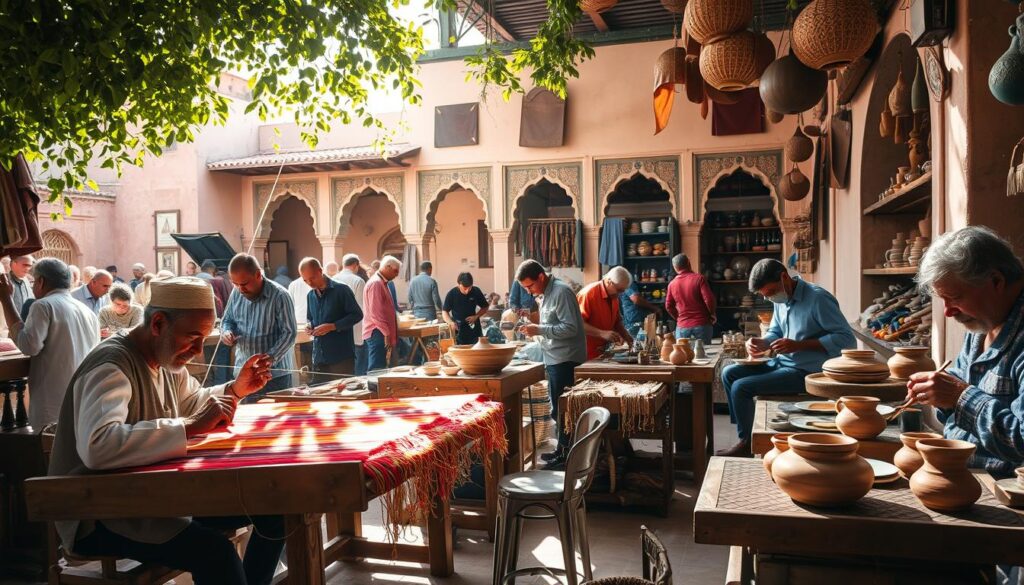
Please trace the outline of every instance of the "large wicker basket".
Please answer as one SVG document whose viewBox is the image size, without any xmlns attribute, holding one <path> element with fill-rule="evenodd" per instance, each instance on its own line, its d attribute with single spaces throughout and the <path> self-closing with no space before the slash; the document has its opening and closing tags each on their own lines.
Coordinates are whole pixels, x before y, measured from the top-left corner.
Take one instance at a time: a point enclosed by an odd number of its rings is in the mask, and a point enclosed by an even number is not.
<svg viewBox="0 0 1024 585">
<path fill-rule="evenodd" d="M 584 12 L 591 13 L 600 13 L 608 10 L 614 7 L 618 2 L 618 0 L 580 0 L 580 7 Z"/>
<path fill-rule="evenodd" d="M 700 69 L 705 82 L 722 91 L 735 91 L 747 87 L 757 79 L 758 74 L 755 50 L 755 34 L 749 31 L 741 31 L 702 46 L 700 58 Z"/>
<path fill-rule="evenodd" d="M 878 22 L 870 0 L 814 0 L 800 12 L 794 22 L 792 33 L 793 51 L 800 60 L 809 67 L 820 70 L 828 70 L 846 66 L 860 57 L 869 49 L 878 30 Z"/>
<path fill-rule="evenodd" d="M 747 28 L 753 19 L 753 0 L 691 0 L 686 4 L 685 15 L 686 28 L 690 35 L 699 42 L 704 45 L 715 42 L 723 37 Z"/>
</svg>

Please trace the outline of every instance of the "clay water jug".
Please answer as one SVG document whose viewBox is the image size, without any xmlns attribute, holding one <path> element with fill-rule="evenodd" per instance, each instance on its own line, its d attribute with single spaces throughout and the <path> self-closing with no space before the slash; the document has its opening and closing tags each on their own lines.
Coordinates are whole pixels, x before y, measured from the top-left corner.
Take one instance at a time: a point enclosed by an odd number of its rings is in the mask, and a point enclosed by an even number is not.
<svg viewBox="0 0 1024 585">
<path fill-rule="evenodd" d="M 670 362 L 671 358 L 671 354 L 673 350 L 673 340 L 671 340 L 671 336 L 667 335 L 663 341 L 661 350 L 660 357 L 663 362 Z"/>
<path fill-rule="evenodd" d="M 900 379 L 908 379 L 914 373 L 925 371 L 934 371 L 936 367 L 934 362 L 929 356 L 930 348 L 923 346 L 899 346 L 894 348 L 895 354 L 889 359 L 887 363 L 892 377 Z"/>
<path fill-rule="evenodd" d="M 778 486 L 796 502 L 815 506 L 828 507 L 842 506 L 855 502 L 869 492 L 874 482 L 874 474 L 869 463 L 857 454 L 859 444 L 857 440 L 843 435 L 824 433 L 796 433 L 788 438 L 789 450 L 779 454 L 772 463 L 772 476 Z"/>
<path fill-rule="evenodd" d="M 844 435 L 858 439 L 869 439 L 873 438 L 882 432 L 886 425 L 886 421 L 876 409 L 880 401 L 877 397 L 861 396 L 845 396 L 838 399 L 835 407 L 837 412 L 836 425 Z"/>
<path fill-rule="evenodd" d="M 920 133 L 913 130 L 910 134 L 910 139 L 908 143 L 908 157 L 914 171 L 918 171 L 923 163 L 930 158 L 925 141 L 920 138 Z"/>
<path fill-rule="evenodd" d="M 923 505 L 936 511 L 949 512 L 963 510 L 970 507 L 981 495 L 981 485 L 967 467 L 968 461 L 976 449 L 975 445 L 966 441 L 947 439 L 919 439 L 917 443 L 917 449 L 925 462 L 910 478 L 910 489 Z"/>
<path fill-rule="evenodd" d="M 770 478 L 772 476 L 772 465 L 775 459 L 782 453 L 789 449 L 788 439 L 793 433 L 784 432 L 778 433 L 769 438 L 774 447 L 763 456 L 763 465 Z"/>
<path fill-rule="evenodd" d="M 692 362 L 695 354 L 690 344 L 690 340 L 685 338 L 677 340 L 677 344 L 682 346 L 682 350 L 683 350 L 685 354 L 685 358 L 683 364 L 687 364 Z"/>
<path fill-rule="evenodd" d="M 674 344 L 673 349 L 669 357 L 669 361 L 674 365 L 685 365 L 687 355 L 683 345 L 684 344 L 679 343 Z"/>
<path fill-rule="evenodd" d="M 909 479 L 923 464 L 924 461 L 917 449 L 917 442 L 922 439 L 941 439 L 942 435 L 936 433 L 924 432 L 909 432 L 900 434 L 900 439 L 903 445 L 895 454 L 893 460 L 893 464 L 899 469 L 902 476 Z"/>
</svg>

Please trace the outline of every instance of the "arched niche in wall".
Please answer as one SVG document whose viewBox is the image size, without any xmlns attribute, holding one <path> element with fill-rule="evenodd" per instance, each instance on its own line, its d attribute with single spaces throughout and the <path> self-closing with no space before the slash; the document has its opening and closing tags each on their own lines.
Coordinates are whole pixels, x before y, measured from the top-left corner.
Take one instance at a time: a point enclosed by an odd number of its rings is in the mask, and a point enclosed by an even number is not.
<svg viewBox="0 0 1024 585">
<path fill-rule="evenodd" d="M 658 157 L 652 158 L 613 160 L 599 160 L 595 163 L 597 203 L 596 216 L 596 224 L 603 222 L 605 210 L 609 203 L 609 199 L 623 183 L 635 179 L 638 175 L 654 181 L 667 193 L 671 216 L 678 221 L 677 201 L 679 196 L 679 157 Z"/>
<path fill-rule="evenodd" d="M 526 258 L 525 243 L 528 237 L 527 227 L 531 222 L 560 219 L 569 220 L 578 219 L 578 210 L 574 205 L 574 200 L 560 184 L 553 183 L 544 178 L 524 188 L 522 195 L 517 198 L 511 213 L 511 231 L 513 235 L 513 252 L 515 257 Z M 581 237 L 579 233 L 575 237 Z"/>
<path fill-rule="evenodd" d="M 323 250 L 316 234 L 314 217 L 303 200 L 299 197 L 289 196 L 276 200 L 272 214 L 268 208 L 270 228 L 267 232 L 270 267 L 275 272 L 280 266 L 284 266 L 290 279 L 298 277 L 298 265 L 303 257 L 321 257 Z M 283 241 L 286 246 L 280 246 Z"/>
<path fill-rule="evenodd" d="M 50 229 L 43 232 L 41 236 L 43 247 L 44 248 L 34 255 L 39 258 L 49 257 L 56 258 L 62 261 L 66 264 L 78 264 L 81 257 L 81 252 L 78 246 L 70 235 L 60 230 L 54 229 Z"/>
<path fill-rule="evenodd" d="M 421 171 L 417 175 L 419 212 L 417 218 L 418 228 L 426 232 L 432 212 L 436 212 L 437 205 L 446 193 L 456 190 L 465 190 L 474 193 L 483 205 L 486 220 L 488 225 L 492 225 L 492 216 L 490 207 L 491 191 L 491 171 L 490 167 L 467 168 Z"/>
<path fill-rule="evenodd" d="M 259 239 L 268 237 L 273 216 L 282 203 L 290 197 L 298 198 L 308 209 L 313 219 L 314 230 L 317 230 L 318 204 L 317 181 L 284 181 L 276 185 L 272 182 L 254 183 L 254 238 Z"/>
<path fill-rule="evenodd" d="M 580 194 L 582 186 L 582 164 L 577 162 L 537 165 L 505 166 L 505 189 L 506 213 L 505 218 L 506 226 L 515 229 L 516 214 L 521 199 L 536 188 L 547 189 L 550 184 L 559 187 L 569 200 L 568 204 L 573 210 L 573 218 L 582 219 L 582 211 L 580 203 Z"/>
<path fill-rule="evenodd" d="M 667 216 L 674 216 L 674 208 L 671 195 L 658 180 L 637 172 L 632 176 L 617 183 L 612 191 L 604 198 L 605 206 L 602 210 L 602 217 Z"/>
<path fill-rule="evenodd" d="M 399 226 L 403 226 L 404 214 L 404 175 L 400 173 L 340 177 L 333 180 L 331 197 L 333 222 L 331 228 L 334 235 L 339 239 L 344 239 L 351 225 L 350 219 L 352 211 L 355 207 L 360 197 L 369 194 L 379 194 L 384 196 L 392 203 L 399 220 Z"/>
</svg>

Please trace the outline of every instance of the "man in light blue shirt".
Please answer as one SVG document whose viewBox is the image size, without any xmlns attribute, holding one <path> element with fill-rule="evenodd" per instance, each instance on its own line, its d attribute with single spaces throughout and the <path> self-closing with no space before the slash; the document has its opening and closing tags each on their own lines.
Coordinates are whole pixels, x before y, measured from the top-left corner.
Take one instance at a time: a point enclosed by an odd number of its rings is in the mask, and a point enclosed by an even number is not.
<svg viewBox="0 0 1024 585">
<path fill-rule="evenodd" d="M 111 303 L 108 292 L 113 283 L 113 278 L 111 274 L 105 270 L 97 270 L 95 274 L 90 281 L 71 291 L 71 296 L 88 307 L 94 314 L 98 315 L 100 310 Z"/>
<path fill-rule="evenodd" d="M 807 374 L 820 372 L 824 361 L 840 355 L 841 350 L 856 347 L 855 338 L 833 295 L 821 287 L 790 276 L 783 263 L 772 259 L 762 259 L 751 269 L 748 286 L 751 292 L 760 294 L 774 303 L 774 312 L 767 334 L 762 338 L 752 338 L 747 341 L 747 350 L 751 357 L 759 357 L 771 351 L 777 356 L 762 365 L 733 364 L 723 370 L 722 380 L 727 393 L 731 419 L 737 426 L 739 442 L 731 448 L 719 451 L 718 456 L 749 456 L 755 396 L 766 394 L 797 394 L 804 391 L 804 379 Z"/>
<path fill-rule="evenodd" d="M 408 295 L 409 303 L 414 315 L 419 318 L 423 318 L 429 321 L 437 319 L 437 313 L 443 306 L 440 296 L 437 282 L 432 277 L 432 263 L 428 261 L 420 262 L 420 273 L 410 281 Z"/>
</svg>

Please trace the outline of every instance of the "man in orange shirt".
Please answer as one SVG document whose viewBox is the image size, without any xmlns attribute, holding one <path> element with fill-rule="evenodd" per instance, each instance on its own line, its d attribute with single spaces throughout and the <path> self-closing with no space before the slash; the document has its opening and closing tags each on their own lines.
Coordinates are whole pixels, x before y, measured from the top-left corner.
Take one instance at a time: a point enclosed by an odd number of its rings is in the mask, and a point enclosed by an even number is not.
<svg viewBox="0 0 1024 585">
<path fill-rule="evenodd" d="M 633 340 L 623 324 L 620 308 L 619 295 L 629 288 L 632 278 L 629 272 L 620 265 L 609 270 L 601 280 L 586 286 L 576 295 L 583 319 L 587 346 L 587 359 L 594 359 L 600 356 L 606 344 L 624 341 L 631 345 Z"/>
</svg>

